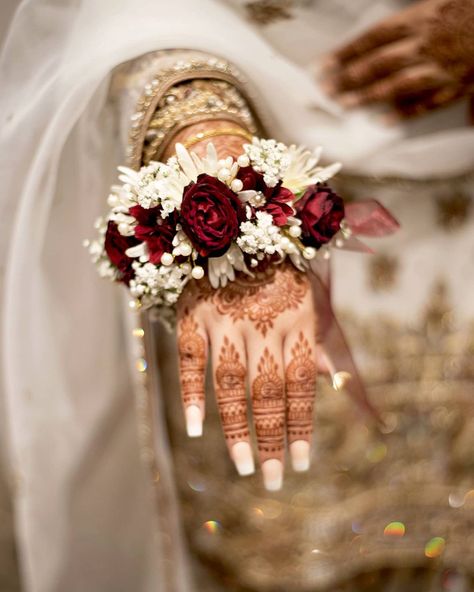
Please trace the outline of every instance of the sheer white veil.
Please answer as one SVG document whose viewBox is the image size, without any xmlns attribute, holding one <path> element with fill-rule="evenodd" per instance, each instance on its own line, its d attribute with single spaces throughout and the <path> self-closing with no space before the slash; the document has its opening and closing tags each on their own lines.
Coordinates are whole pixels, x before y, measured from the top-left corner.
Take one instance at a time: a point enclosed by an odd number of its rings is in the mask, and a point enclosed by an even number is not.
<svg viewBox="0 0 474 592">
<path fill-rule="evenodd" d="M 386 130 L 361 113 L 345 118 L 324 97 L 306 71 L 288 61 L 259 36 L 257 31 L 217 0 L 24 0 L 16 13 L 1 59 L 0 126 L 2 211 L 0 231 L 2 260 L 6 265 L 2 326 L 3 340 L 2 361 L 11 457 L 18 484 L 16 500 L 17 529 L 26 591 L 51 592 L 94 590 L 161 590 L 153 571 L 157 555 L 147 555 L 154 537 L 149 523 L 150 500 L 137 460 L 130 373 L 123 361 L 127 358 L 119 290 L 98 279 L 81 243 L 91 232 L 92 222 L 103 210 L 107 190 L 122 155 L 116 139 L 116 122 L 106 103 L 109 73 L 119 63 L 155 49 L 183 47 L 203 50 L 231 59 L 258 88 L 274 131 L 281 139 L 326 146 L 328 157 L 342 159 L 362 172 L 401 174 L 456 174 L 471 168 L 474 157 L 474 131 L 465 128 L 412 138 L 399 130 Z M 176 589 L 188 589 L 184 575 Z"/>
</svg>

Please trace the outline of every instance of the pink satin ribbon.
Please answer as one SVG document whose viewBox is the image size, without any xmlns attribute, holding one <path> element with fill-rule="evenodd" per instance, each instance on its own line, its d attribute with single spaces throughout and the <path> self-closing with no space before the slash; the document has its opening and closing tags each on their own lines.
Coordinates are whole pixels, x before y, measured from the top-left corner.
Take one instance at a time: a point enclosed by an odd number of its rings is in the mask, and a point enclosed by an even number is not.
<svg viewBox="0 0 474 592">
<path fill-rule="evenodd" d="M 383 423 L 377 410 L 371 403 L 368 398 L 365 386 L 361 378 L 344 334 L 335 316 L 331 302 L 330 269 L 329 260 L 316 259 L 312 261 L 310 277 L 312 285 L 313 301 L 318 315 L 319 327 L 319 336 L 334 384 L 336 374 L 340 372 L 348 372 L 351 377 L 343 387 L 361 410 L 375 418 L 379 423 Z M 399 228 L 399 224 L 391 214 L 379 203 L 374 199 L 352 203 L 346 206 L 346 223 L 352 234 L 344 243 L 343 249 L 370 253 L 374 252 L 356 237 L 358 236 L 379 237 L 391 234 Z"/>
</svg>

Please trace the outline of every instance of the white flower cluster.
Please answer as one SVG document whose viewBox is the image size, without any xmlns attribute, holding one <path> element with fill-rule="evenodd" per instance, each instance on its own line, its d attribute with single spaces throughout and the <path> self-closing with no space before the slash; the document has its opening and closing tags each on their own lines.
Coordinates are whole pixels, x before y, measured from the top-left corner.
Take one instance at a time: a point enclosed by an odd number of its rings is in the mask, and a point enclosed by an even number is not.
<svg viewBox="0 0 474 592">
<path fill-rule="evenodd" d="M 88 251 L 91 257 L 92 262 L 96 267 L 100 277 L 109 279 L 113 281 L 117 280 L 119 275 L 117 270 L 111 263 L 104 249 L 105 235 L 107 227 L 107 222 L 103 217 L 99 217 L 94 224 L 95 229 L 98 231 L 99 238 L 95 240 L 84 240 L 83 245 Z"/>
<path fill-rule="evenodd" d="M 273 224 L 273 217 L 264 211 L 256 213 L 254 222 L 250 221 L 242 222 L 240 226 L 241 233 L 236 242 L 243 252 L 249 254 L 253 255 L 260 254 L 262 259 L 265 254 L 270 255 L 277 253 L 282 254 L 282 250 L 280 246 L 281 235 L 277 226 Z"/>
<path fill-rule="evenodd" d="M 149 262 L 145 263 L 135 262 L 132 265 L 136 276 L 130 282 L 130 292 L 132 296 L 140 300 L 145 307 L 152 305 L 162 305 L 171 306 L 176 303 L 182 291 L 190 276 L 191 267 L 189 264 L 175 265 L 161 265 L 157 266 Z"/>
<path fill-rule="evenodd" d="M 253 138 L 252 144 L 248 144 L 244 145 L 244 150 L 249 159 L 251 166 L 257 171 L 263 174 L 265 183 L 270 187 L 274 187 L 284 176 L 286 170 L 291 162 L 286 145 L 273 139 L 265 139 Z"/>
<path fill-rule="evenodd" d="M 127 201 L 134 202 L 147 210 L 161 205 L 161 215 L 163 219 L 176 210 L 180 209 L 184 187 L 188 184 L 189 180 L 180 170 L 176 158 L 170 158 L 166 164 L 159 162 L 152 162 L 137 172 L 125 167 L 119 167 L 120 174 L 119 179 L 124 183 L 123 188 L 126 194 Z"/>
<path fill-rule="evenodd" d="M 283 232 L 280 228 L 273 224 L 273 219 L 271 215 L 265 212 L 257 212 L 255 221 L 242 222 L 240 226 L 241 233 L 236 242 L 243 252 L 253 256 L 250 260 L 251 267 L 256 267 L 259 261 L 263 260 L 265 256 L 279 255 L 282 260 L 287 254 L 293 263 L 298 269 L 303 270 L 307 267 L 306 261 L 314 258 L 316 254 L 316 250 L 310 247 L 300 248 L 299 243 L 295 241 L 300 233 L 299 226 L 296 224 L 289 226 L 288 232 Z M 292 232 L 292 229 L 297 229 L 299 232 Z"/>
<path fill-rule="evenodd" d="M 292 207 L 308 185 L 328 180 L 341 167 L 337 163 L 328 167 L 318 167 L 320 151 L 311 152 L 303 147 L 287 146 L 272 139 L 253 138 L 252 143 L 244 145 L 244 152 L 235 160 L 231 157 L 219 160 L 214 144 L 208 143 L 206 156 L 201 158 L 180 144 L 176 144 L 176 155 L 165 163 L 153 162 L 138 171 L 125 167 L 119 167 L 121 185 L 113 186 L 108 199 L 109 213 L 106 219 L 100 218 L 96 223 L 99 239 L 84 242 L 101 276 L 116 281 L 120 280 L 120 273 L 111 263 L 104 249 L 104 241 L 108 222 L 113 220 L 122 236 L 133 238 L 138 221 L 129 211 L 138 204 L 146 210 L 160 206 L 156 229 L 171 213 L 180 211 L 185 188 L 203 173 L 217 178 L 238 196 L 246 212 L 247 221 L 240 223 L 240 233 L 223 255 L 208 258 L 206 264 L 210 284 L 216 289 L 235 279 L 236 272 L 252 274 L 251 268 L 268 256 L 278 255 L 280 261 L 288 256 L 297 268 L 304 270 L 317 253 L 315 249 L 303 245 L 301 241 L 301 222 L 295 215 L 288 218 L 285 226 L 277 226 L 268 210 L 267 198 L 260 192 L 253 189 L 244 191 L 242 182 L 237 176 L 240 168 L 250 166 L 262 175 L 267 186 L 274 187 L 280 182 L 295 195 L 295 199 L 287 204 Z M 192 279 L 199 280 L 205 275 L 205 268 L 198 264 L 199 254 L 178 222 L 169 252 L 165 252 L 158 264 L 151 264 L 147 242 L 140 242 L 126 249 L 124 255 L 132 260 L 133 277 L 129 284 L 134 306 L 154 307 L 163 310 L 174 306 L 188 281 Z M 339 241 L 347 238 L 348 231 L 345 227 L 335 238 Z"/>
</svg>

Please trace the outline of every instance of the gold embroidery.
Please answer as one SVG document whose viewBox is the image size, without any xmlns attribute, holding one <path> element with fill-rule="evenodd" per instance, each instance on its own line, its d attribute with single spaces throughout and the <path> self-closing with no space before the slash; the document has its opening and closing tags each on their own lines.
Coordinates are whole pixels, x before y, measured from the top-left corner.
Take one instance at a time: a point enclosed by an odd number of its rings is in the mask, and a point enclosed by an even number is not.
<svg viewBox="0 0 474 592">
<path fill-rule="evenodd" d="M 236 588 L 257 590 L 277 584 L 283 590 L 333 590 L 357 574 L 379 569 L 394 570 L 409 556 L 421 568 L 426 560 L 424 547 L 434 536 L 443 537 L 447 542 L 445 552 L 436 560 L 439 567 L 471 571 L 474 560 L 474 543 L 470 537 L 474 522 L 474 485 L 472 477 L 472 451 L 474 447 L 474 368 L 472 362 L 474 347 L 474 323 L 457 324 L 445 285 L 441 282 L 435 286 L 419 323 L 402 324 L 391 319 L 372 316 L 369 320 L 343 314 L 341 321 L 360 359 L 364 361 L 364 372 L 370 395 L 376 400 L 386 423 L 383 434 L 355 418 L 351 401 L 334 392 L 325 379 L 319 382 L 317 412 L 314 417 L 315 461 L 304 479 L 287 470 L 283 489 L 276 499 L 263 494 L 258 485 L 259 475 L 244 482 L 237 476 L 232 477 L 217 414 L 208 416 L 206 428 L 207 461 L 203 456 L 198 470 L 190 457 L 195 453 L 186 438 L 175 437 L 175 460 L 178 464 L 177 477 L 189 546 L 204 564 L 219 565 L 229 583 Z M 195 525 L 208 519 L 215 515 L 225 528 L 218 537 L 204 536 Z M 178 404 L 170 387 L 166 405 L 173 431 L 180 425 L 172 404 Z M 402 537 L 384 535 L 385 526 L 394 521 L 402 521 L 406 528 Z M 190 471 L 207 487 L 202 493 L 191 490 L 188 483 Z"/>
<path fill-rule="evenodd" d="M 399 265 L 396 257 L 385 254 L 375 254 L 368 260 L 369 283 L 373 291 L 383 291 L 394 287 Z"/>
<path fill-rule="evenodd" d="M 189 101 L 189 110 L 184 121 L 189 125 L 210 118 L 226 118 L 238 124 L 243 124 L 254 134 L 263 128 L 260 121 L 254 112 L 247 92 L 244 88 L 244 81 L 239 71 L 226 61 L 211 56 L 203 57 L 191 57 L 176 61 L 170 66 L 158 68 L 155 76 L 145 85 L 143 93 L 137 102 L 135 112 L 131 117 L 131 126 L 127 151 L 130 168 L 138 169 L 145 162 L 152 158 L 158 159 L 164 147 L 163 142 L 178 130 L 177 124 L 180 120 L 177 111 L 180 100 Z"/>
<path fill-rule="evenodd" d="M 292 0 L 257 0 L 246 4 L 246 8 L 249 19 L 260 25 L 266 25 L 281 20 L 291 19 L 292 15 L 290 9 L 294 3 Z"/>
<path fill-rule="evenodd" d="M 228 120 L 230 124 L 237 124 L 255 133 L 256 129 L 251 113 L 246 102 L 239 91 L 232 85 L 225 81 L 206 79 L 197 79 L 178 84 L 171 87 L 158 104 L 145 137 L 143 163 L 147 164 L 152 160 L 158 160 L 173 137 L 182 129 L 194 123 L 201 123 L 205 121 L 220 119 Z"/>
<path fill-rule="evenodd" d="M 437 206 L 437 212 L 438 224 L 447 230 L 456 230 L 466 221 L 469 215 L 471 207 L 471 200 L 469 196 L 461 192 L 457 192 L 452 195 L 438 198 L 436 202 Z"/>
</svg>

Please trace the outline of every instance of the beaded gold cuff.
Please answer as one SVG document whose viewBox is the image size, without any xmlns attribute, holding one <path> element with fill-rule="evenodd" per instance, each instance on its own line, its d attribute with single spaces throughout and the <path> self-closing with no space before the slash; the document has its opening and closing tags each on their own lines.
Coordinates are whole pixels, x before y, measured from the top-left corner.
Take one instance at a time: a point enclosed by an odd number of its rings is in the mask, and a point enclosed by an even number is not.
<svg viewBox="0 0 474 592">
<path fill-rule="evenodd" d="M 153 160 L 160 160 L 167 147 L 175 135 L 184 128 L 197 123 L 216 120 L 226 120 L 234 128 L 242 128 L 249 131 L 247 140 L 261 129 L 245 95 L 231 83 L 232 79 L 222 80 L 222 71 L 211 72 L 206 77 L 187 79 L 165 88 L 158 83 L 145 88 L 145 95 L 140 99 L 137 111 L 132 118 L 136 125 L 132 125 L 130 137 L 132 153 L 130 154 L 132 167 L 136 168 Z M 155 92 L 158 100 L 152 101 Z"/>
<path fill-rule="evenodd" d="M 146 138 L 148 142 L 144 148 L 144 163 L 157 159 L 162 154 L 173 137 L 185 127 L 197 123 L 219 119 L 225 119 L 246 129 L 255 128 L 245 101 L 237 90 L 232 85 L 225 81 L 209 79 L 197 79 L 178 84 L 172 87 L 159 103 L 147 131 Z"/>
</svg>

